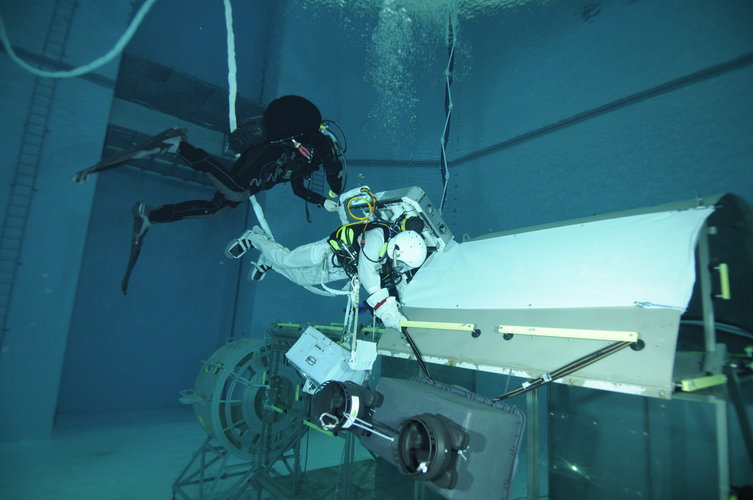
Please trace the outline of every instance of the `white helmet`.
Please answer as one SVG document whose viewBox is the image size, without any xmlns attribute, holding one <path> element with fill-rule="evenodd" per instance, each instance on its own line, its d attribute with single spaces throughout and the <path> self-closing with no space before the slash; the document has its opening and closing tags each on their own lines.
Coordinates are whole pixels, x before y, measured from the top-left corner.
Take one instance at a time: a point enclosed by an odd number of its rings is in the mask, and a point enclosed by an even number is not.
<svg viewBox="0 0 753 500">
<path fill-rule="evenodd" d="M 391 259 L 396 270 L 400 271 L 417 268 L 423 264 L 427 255 L 427 246 L 420 234 L 412 230 L 407 230 L 399 233 L 389 240 L 387 248 L 387 256 Z"/>
</svg>

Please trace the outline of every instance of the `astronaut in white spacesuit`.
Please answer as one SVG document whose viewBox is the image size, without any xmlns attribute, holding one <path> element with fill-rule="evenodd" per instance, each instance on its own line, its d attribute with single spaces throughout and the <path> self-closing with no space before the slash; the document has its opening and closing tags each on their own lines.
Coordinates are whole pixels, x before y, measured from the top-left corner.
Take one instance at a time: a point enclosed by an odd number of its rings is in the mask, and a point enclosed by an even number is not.
<svg viewBox="0 0 753 500">
<path fill-rule="evenodd" d="M 410 217 L 392 224 L 377 221 L 357 222 L 341 226 L 328 237 L 290 250 L 269 238 L 263 230 L 257 226 L 229 244 L 226 250 L 227 257 L 238 258 L 252 248 L 256 248 L 262 253 L 250 278 L 258 281 L 270 267 L 298 285 L 318 285 L 329 282 L 348 279 L 356 275 L 369 295 L 366 302 L 386 327 L 400 329 L 400 321 L 407 320 L 398 310 L 398 299 L 401 290 L 427 258 L 427 245 L 421 234 L 423 223 L 418 217 Z"/>
</svg>

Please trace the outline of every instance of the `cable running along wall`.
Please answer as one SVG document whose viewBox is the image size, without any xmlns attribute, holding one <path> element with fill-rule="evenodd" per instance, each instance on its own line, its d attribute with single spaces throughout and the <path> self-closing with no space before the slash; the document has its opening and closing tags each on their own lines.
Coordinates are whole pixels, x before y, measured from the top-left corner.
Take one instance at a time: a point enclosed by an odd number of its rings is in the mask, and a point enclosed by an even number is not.
<svg viewBox="0 0 753 500">
<path fill-rule="evenodd" d="M 443 188 L 442 196 L 440 202 L 440 213 L 444 211 L 449 180 L 449 172 L 448 163 L 446 155 L 446 147 L 450 134 L 450 126 L 451 114 L 453 106 L 451 91 L 452 80 L 453 76 L 456 39 L 457 13 L 457 8 L 455 0 L 449 0 L 448 5 L 448 29 L 447 34 L 448 56 L 448 63 L 445 72 L 445 114 L 446 118 L 442 135 L 440 142 L 441 146 L 440 153 L 440 165 L 442 178 Z"/>
</svg>

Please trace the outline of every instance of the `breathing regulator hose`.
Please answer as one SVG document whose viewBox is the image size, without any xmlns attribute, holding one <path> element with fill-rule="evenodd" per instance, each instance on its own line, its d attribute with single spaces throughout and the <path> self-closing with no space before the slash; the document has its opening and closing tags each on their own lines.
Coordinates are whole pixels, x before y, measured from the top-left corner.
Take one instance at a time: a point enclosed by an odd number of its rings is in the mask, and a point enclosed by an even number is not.
<svg viewBox="0 0 753 500">
<path fill-rule="evenodd" d="M 377 200 L 374 194 L 367 188 L 363 187 L 361 191 L 369 196 L 370 200 L 368 200 L 361 196 L 356 196 L 350 199 L 347 204 L 347 211 L 350 216 L 354 219 L 358 221 L 368 221 L 375 212 L 376 208 Z M 361 200 L 365 202 L 368 207 L 368 214 L 364 216 L 360 217 L 353 214 L 351 210 L 351 204 L 357 200 Z"/>
</svg>

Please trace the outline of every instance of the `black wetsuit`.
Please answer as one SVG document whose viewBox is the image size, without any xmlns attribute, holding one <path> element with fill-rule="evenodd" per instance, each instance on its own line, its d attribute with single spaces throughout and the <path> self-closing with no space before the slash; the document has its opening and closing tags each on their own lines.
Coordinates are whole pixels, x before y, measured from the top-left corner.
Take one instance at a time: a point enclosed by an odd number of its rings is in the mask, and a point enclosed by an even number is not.
<svg viewBox="0 0 753 500">
<path fill-rule="evenodd" d="M 318 131 L 308 137 L 298 139 L 306 149 L 301 151 L 289 140 L 267 142 L 254 146 L 243 153 L 229 170 L 205 151 L 181 140 L 177 155 L 191 168 L 207 174 L 218 190 L 211 200 L 194 200 L 156 207 L 148 214 L 151 223 L 171 222 L 190 217 L 217 216 L 223 215 L 253 194 L 270 188 L 277 184 L 289 181 L 294 193 L 308 202 L 322 206 L 326 198 L 320 194 L 312 191 L 305 186 L 305 181 L 321 164 L 324 169 L 329 187 L 336 195 L 343 191 L 342 165 L 335 151 L 333 141 L 327 136 Z M 304 155 L 305 151 L 312 153 L 309 160 Z"/>
</svg>

